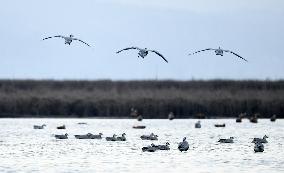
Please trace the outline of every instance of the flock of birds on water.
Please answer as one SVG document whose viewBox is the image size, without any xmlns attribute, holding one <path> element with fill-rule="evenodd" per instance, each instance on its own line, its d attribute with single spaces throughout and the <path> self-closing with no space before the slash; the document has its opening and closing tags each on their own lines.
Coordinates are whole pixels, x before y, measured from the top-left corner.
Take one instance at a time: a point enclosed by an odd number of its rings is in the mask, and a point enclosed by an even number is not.
<svg viewBox="0 0 284 173">
<path fill-rule="evenodd" d="M 262 152 L 264 151 L 264 147 L 263 143 L 267 143 L 269 142 L 265 139 L 268 138 L 267 134 L 266 136 L 265 134 L 263 138 L 253 138 L 252 143 L 254 143 L 255 144 L 254 149 L 255 152 Z M 218 142 L 223 143 L 234 143 L 234 137 L 229 137 L 231 138 L 222 138 L 218 140 Z M 195 128 L 201 128 L 201 121 L 199 121 L 195 123 Z M 225 124 L 215 124 L 215 127 L 225 127 Z"/>
<path fill-rule="evenodd" d="M 263 138 L 253 138 L 252 143 L 254 143 L 254 152 L 263 152 L 264 150 L 264 143 L 268 143 L 267 138 L 269 137 L 266 135 L 264 135 Z M 156 145 L 153 143 L 147 146 L 142 147 L 142 151 L 145 152 L 154 152 L 158 150 L 170 150 L 170 143 L 166 142 L 165 145 Z M 88 133 L 87 134 L 79 135 L 75 135 L 73 136 L 77 139 L 103 139 L 103 133 L 96 134 Z M 106 142 L 107 141 L 126 141 L 126 134 L 122 133 L 120 137 L 115 134 L 112 136 L 105 137 Z M 181 143 L 180 141 L 177 147 L 179 151 L 184 152 L 182 151 L 187 151 L 189 148 L 189 144 L 186 139 L 188 138 L 184 137 Z M 158 135 L 152 133 L 148 135 L 144 135 L 140 136 L 141 140 L 157 141 L 158 139 Z M 221 138 L 217 141 L 220 143 L 234 143 L 234 137 L 229 137 L 231 138 Z M 66 133 L 64 134 L 58 134 L 54 135 L 55 138 L 60 140 L 64 139 L 68 139 L 68 134 Z M 34 125 L 33 128 L 36 129 L 43 129 L 47 126 L 44 124 L 42 125 Z M 201 128 L 201 122 L 200 120 L 195 123 L 195 128 Z M 169 120 L 173 120 L 175 118 L 174 117 L 173 113 L 169 113 Z M 225 124 L 216 124 L 213 126 L 218 127 L 225 127 Z M 66 129 L 66 125 L 61 125 L 63 126 L 58 126 L 57 129 Z M 140 126 L 143 128 L 136 128 L 139 126 L 133 126 L 133 128 L 138 129 L 143 129 L 147 126 Z M 272 123 L 276 120 L 276 116 L 274 115 L 271 119 Z M 137 121 L 142 121 L 141 116 L 137 117 Z M 87 125 L 87 123 L 83 122 L 77 124 L 81 125 Z M 236 122 L 238 123 L 242 122 L 237 119 Z M 243 118 L 242 117 L 241 114 L 239 117 Z M 249 120 L 254 123 L 256 122 Z"/>
<path fill-rule="evenodd" d="M 142 148 L 143 153 L 144 152 L 146 151 L 149 152 L 154 152 L 158 150 L 170 150 L 170 145 L 167 141 L 165 145 L 156 145 L 152 143 L 151 145 Z M 102 133 L 96 134 L 88 133 L 87 134 L 79 135 L 75 135 L 73 136 L 77 139 L 103 139 L 102 135 L 104 134 Z M 121 136 L 117 136 L 116 134 L 113 134 L 113 136 L 105 137 L 106 141 L 126 141 L 126 134 L 122 132 Z M 178 148 L 181 151 L 186 151 L 189 149 L 189 145 L 187 141 L 186 142 L 186 137 L 184 137 L 182 142 L 179 143 Z M 154 140 L 158 140 L 158 135 L 156 135 L 153 133 L 149 134 L 151 135 L 142 135 L 140 138 L 143 140 L 149 140 L 153 141 Z M 57 139 L 68 139 L 68 133 L 64 133 L 66 134 L 56 134 L 53 136 Z M 36 129 L 43 129 L 47 126 L 44 124 L 42 125 L 34 125 L 33 128 Z M 66 126 L 64 125 L 60 126 L 58 126 L 57 129 L 66 129 Z M 87 123 L 77 123 L 82 125 L 83 124 L 87 125 Z"/>
<path fill-rule="evenodd" d="M 144 59 L 149 53 L 154 53 L 159 56 L 166 62 L 168 63 L 168 60 L 159 52 L 158 51 L 145 48 L 133 47 L 129 47 L 118 51 L 115 53 L 119 53 L 123 51 L 130 50 L 138 50 L 138 58 L 140 57 Z M 225 53 L 230 53 L 245 61 L 247 61 L 246 59 L 234 52 L 230 50 L 226 50 L 219 47 L 220 48 L 209 48 L 197 51 L 188 55 L 193 55 L 201 52 L 208 51 L 214 51 L 216 55 L 223 56 L 225 51 Z M 78 41 L 90 47 L 90 45 L 80 39 L 76 38 L 71 34 L 70 36 L 66 36 L 58 35 L 44 38 L 43 40 L 45 40 L 53 38 L 61 38 L 65 40 L 65 44 L 70 45 L 74 41 Z"/>
</svg>

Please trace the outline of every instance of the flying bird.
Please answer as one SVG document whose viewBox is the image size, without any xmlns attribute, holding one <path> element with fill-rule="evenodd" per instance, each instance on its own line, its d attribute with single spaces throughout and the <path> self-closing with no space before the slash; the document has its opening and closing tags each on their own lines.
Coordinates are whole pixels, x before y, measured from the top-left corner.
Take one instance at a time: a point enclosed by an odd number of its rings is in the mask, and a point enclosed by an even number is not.
<svg viewBox="0 0 284 173">
<path fill-rule="evenodd" d="M 156 54 L 162 58 L 164 58 L 162 59 L 168 63 L 167 59 L 160 53 L 159 52 L 155 50 L 151 50 L 147 49 L 148 48 L 143 49 L 136 47 L 128 47 L 130 48 L 126 48 L 118 51 L 115 53 L 119 53 L 126 50 L 135 49 L 139 51 L 138 54 L 138 58 L 140 57 L 144 59 L 148 54 L 150 52 L 156 53 Z"/>
<path fill-rule="evenodd" d="M 197 51 L 191 54 L 188 55 L 193 55 L 197 53 L 199 53 L 205 51 L 211 50 L 215 51 L 215 54 L 218 55 L 223 56 L 224 52 L 226 52 L 231 53 L 240 58 L 246 61 L 247 61 L 247 60 L 234 52 L 229 50 L 227 50 L 221 49 L 220 47 L 216 49 L 209 48 Z"/>
<path fill-rule="evenodd" d="M 90 45 L 83 41 L 77 38 L 75 38 L 72 34 L 69 36 L 65 36 L 59 35 L 55 36 L 47 37 L 42 40 L 44 40 L 56 37 L 61 38 L 63 38 L 65 40 L 65 44 L 66 44 L 70 45 L 72 41 L 77 40 L 75 41 L 79 41 L 85 44 L 90 47 Z"/>
</svg>

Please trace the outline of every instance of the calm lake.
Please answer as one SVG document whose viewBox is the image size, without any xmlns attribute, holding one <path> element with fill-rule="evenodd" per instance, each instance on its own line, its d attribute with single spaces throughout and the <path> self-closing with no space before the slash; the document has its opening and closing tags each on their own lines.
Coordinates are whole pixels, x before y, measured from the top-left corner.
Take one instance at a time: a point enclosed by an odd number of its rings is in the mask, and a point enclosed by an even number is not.
<svg viewBox="0 0 284 173">
<path fill-rule="evenodd" d="M 266 119 L 259 119 L 259 123 L 255 124 L 250 123 L 246 119 L 241 123 L 235 123 L 235 119 L 225 119 L 201 120 L 202 129 L 194 129 L 194 123 L 198 120 L 190 119 L 180 119 L 171 121 L 167 120 L 143 120 L 141 123 L 133 119 L 46 119 L 0 119 L 0 172 L 91 172 L 168 172 L 200 172 L 204 173 L 209 172 L 249 172 L 262 173 L 284 172 L 284 120 L 277 120 L 273 123 Z M 142 152 L 141 148 L 152 143 L 157 144 L 164 144 L 169 141 L 171 150 L 167 151 L 157 151 L 153 153 L 146 152 Z M 253 149 L 254 145 L 251 141 L 254 137 L 258 137 L 262 138 L 265 134 L 269 137 L 263 153 L 254 153 Z M 103 139 L 90 139 L 86 140 L 82 139 L 76 139 L 73 135 L 90 133 L 94 134 L 103 133 Z M 104 139 L 107 136 L 112 136 L 114 133 L 118 135 L 126 133 L 127 142 L 111 142 Z M 182 141 L 185 136 L 190 145 L 190 149 L 186 152 L 181 152 L 177 149 L 178 143 Z M 141 140 L 140 136 L 144 134 L 149 134 L 152 132 L 159 136 L 159 141 L 149 141 Z M 231 136 L 235 138 L 233 144 L 221 144 L 217 142 L 219 138 L 228 138 Z M 69 133 L 69 139 L 61 140 L 55 139 L 54 134 L 64 134 Z M 33 129 L 33 125 L 40 125 L 46 123 L 45 129 L 37 130 Z M 226 123 L 226 128 L 217 128 L 213 126 L 217 123 Z M 146 129 L 133 129 L 132 125 L 145 125 Z M 56 127 L 64 124 L 66 125 L 66 129 L 62 130 L 56 129 Z M 77 124 L 83 122 L 88 124 Z"/>
</svg>

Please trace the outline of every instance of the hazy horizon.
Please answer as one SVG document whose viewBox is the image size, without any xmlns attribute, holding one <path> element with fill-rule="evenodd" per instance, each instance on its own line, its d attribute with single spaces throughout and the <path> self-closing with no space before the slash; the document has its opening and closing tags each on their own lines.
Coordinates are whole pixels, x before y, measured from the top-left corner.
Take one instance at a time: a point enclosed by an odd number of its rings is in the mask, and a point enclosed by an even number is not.
<svg viewBox="0 0 284 173">
<path fill-rule="evenodd" d="M 147 1 L 129 0 L 101 0 L 69 1 L 65 0 L 59 1 L 52 0 L 45 2 L 33 0 L 22 1 L 18 0 L 0 1 L 0 16 L 2 37 L 0 44 L 0 79 L 31 79 L 74 80 L 168 80 L 207 80 L 218 79 L 241 80 L 279 80 L 284 79 L 284 64 L 282 46 L 284 42 L 284 9 L 284 2 L 277 0 L 270 1 L 266 0 L 236 1 L 214 0 L 194 1 L 180 0 L 176 1 L 164 0 Z M 154 54 L 150 54 L 144 59 L 137 59 L 137 51 L 131 50 L 116 55 L 116 51 L 129 46 L 145 47 L 158 50 L 168 59 L 169 63 L 165 63 L 162 59 Z M 231 54 L 225 54 L 222 58 L 209 51 L 191 56 L 187 55 L 200 49 L 220 47 L 234 51 L 248 60 L 246 62 Z M 56 38 L 42 41 L 43 37 L 72 34 L 90 44 L 90 48 L 79 42 L 74 42 L 69 46 L 64 44 L 64 39 Z"/>
<path fill-rule="evenodd" d="M 131 79 L 117 79 L 99 78 L 95 79 L 81 78 L 75 79 L 77 78 L 0 78 L 0 81 L 10 80 L 13 81 L 57 81 L 61 82 L 68 81 L 91 81 L 89 82 L 96 81 L 105 81 L 120 82 L 142 81 L 175 81 L 179 82 L 198 81 L 204 81 L 206 82 L 215 81 L 258 81 L 262 82 L 263 81 L 272 81 L 270 82 L 284 81 L 284 79 L 283 78 L 275 79 L 268 79 L 270 78 L 262 79 L 252 79 L 254 78 L 248 79 L 243 79 L 223 78 L 211 78 L 205 79 L 199 78 L 201 79 L 196 78 L 186 79 L 182 79 L 162 78 L 163 79 L 155 78 L 151 78 Z"/>
</svg>

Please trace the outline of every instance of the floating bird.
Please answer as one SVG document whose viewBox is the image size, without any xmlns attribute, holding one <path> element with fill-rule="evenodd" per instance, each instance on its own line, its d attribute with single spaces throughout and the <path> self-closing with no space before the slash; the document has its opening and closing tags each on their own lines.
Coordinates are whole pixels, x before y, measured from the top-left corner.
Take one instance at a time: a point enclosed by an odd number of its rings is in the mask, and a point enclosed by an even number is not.
<svg viewBox="0 0 284 173">
<path fill-rule="evenodd" d="M 260 113 L 258 113 L 254 114 L 250 119 L 250 122 L 253 123 L 258 123 L 258 118 L 257 118 L 259 114 Z"/>
<path fill-rule="evenodd" d="M 85 135 L 74 135 L 76 139 L 102 139 L 102 137 L 100 137 L 104 134 L 100 133 L 98 135 L 94 135 L 91 133 L 89 133 Z"/>
<path fill-rule="evenodd" d="M 217 142 L 224 143 L 234 143 L 233 139 L 235 138 L 233 137 L 228 138 L 230 139 L 219 139 L 219 141 Z"/>
<path fill-rule="evenodd" d="M 224 122 L 223 124 L 216 124 L 213 126 L 218 127 L 225 127 L 226 126 Z"/>
<path fill-rule="evenodd" d="M 236 120 L 237 123 L 241 123 L 243 118 L 248 115 L 246 114 L 248 113 L 243 113 L 239 114 L 239 115 Z"/>
<path fill-rule="evenodd" d="M 149 134 L 151 135 L 142 135 L 140 138 L 143 140 L 158 140 L 158 135 L 156 135 L 153 133 Z"/>
<path fill-rule="evenodd" d="M 43 128 L 47 125 L 44 124 L 42 125 L 34 125 L 33 128 L 36 129 L 45 129 Z"/>
<path fill-rule="evenodd" d="M 275 122 L 276 120 L 276 115 L 275 114 L 270 118 L 271 122 Z"/>
<path fill-rule="evenodd" d="M 216 49 L 214 49 L 210 48 L 197 51 L 191 54 L 188 55 L 193 55 L 200 52 L 211 50 L 215 51 L 215 54 L 218 55 L 223 56 L 224 52 L 226 52 L 231 53 L 240 58 L 246 61 L 248 61 L 246 59 L 235 53 L 233 51 L 221 49 L 220 47 Z"/>
<path fill-rule="evenodd" d="M 104 134 L 100 133 L 97 135 L 93 135 L 92 134 L 91 139 L 102 139 L 102 135 Z"/>
<path fill-rule="evenodd" d="M 58 139 L 68 139 L 68 134 L 67 133 L 63 135 L 55 135 L 55 138 Z"/>
<path fill-rule="evenodd" d="M 141 115 L 140 114 L 137 118 L 138 121 L 142 121 L 143 120 L 143 116 Z"/>
<path fill-rule="evenodd" d="M 64 125 L 60 126 L 58 126 L 57 129 L 66 129 L 66 126 Z"/>
<path fill-rule="evenodd" d="M 269 137 L 266 135 L 262 138 L 254 138 L 252 142 L 253 143 L 257 143 L 258 142 L 263 143 L 267 143 L 269 142 L 265 139 Z"/>
<path fill-rule="evenodd" d="M 114 133 L 112 137 L 106 137 L 106 140 L 109 141 L 117 141 L 116 135 L 117 137 L 116 133 L 115 135 Z"/>
<path fill-rule="evenodd" d="M 264 150 L 264 145 L 260 142 L 256 142 L 254 147 L 254 151 L 257 152 L 263 152 Z"/>
<path fill-rule="evenodd" d="M 183 151 L 187 151 L 189 149 L 189 145 L 187 141 L 186 142 L 186 137 L 184 137 L 183 140 L 183 142 L 180 142 L 178 146 L 178 149 L 182 152 Z"/>
<path fill-rule="evenodd" d="M 175 117 L 173 112 L 170 112 L 168 116 L 169 121 L 170 120 L 173 120 Z"/>
<path fill-rule="evenodd" d="M 44 40 L 52 38 L 57 37 L 65 39 L 65 44 L 66 44 L 70 45 L 72 42 L 73 41 L 79 41 L 85 44 L 90 47 L 90 45 L 83 41 L 77 38 L 75 38 L 72 34 L 69 36 L 65 36 L 59 35 L 55 36 L 47 37 L 42 40 Z"/>
<path fill-rule="evenodd" d="M 142 125 L 138 126 L 133 126 L 134 129 L 145 129 L 147 127 L 145 126 Z"/>
<path fill-rule="evenodd" d="M 154 146 L 159 150 L 170 150 L 169 144 L 170 145 L 167 141 L 165 145 L 160 145 Z"/>
<path fill-rule="evenodd" d="M 242 122 L 242 118 L 238 117 L 236 120 L 237 123 L 241 123 Z"/>
<path fill-rule="evenodd" d="M 76 124 L 81 125 L 87 125 L 87 123 L 85 122 L 79 122 Z"/>
<path fill-rule="evenodd" d="M 89 139 L 89 136 L 93 134 L 89 133 L 85 135 L 74 135 L 76 139 Z"/>
<path fill-rule="evenodd" d="M 257 123 L 258 121 L 258 119 L 256 118 L 250 118 L 250 122 L 253 123 Z"/>
<path fill-rule="evenodd" d="M 147 49 L 148 48 L 143 49 L 136 47 L 128 47 L 130 48 L 126 48 L 118 51 L 115 53 L 119 53 L 126 50 L 135 49 L 139 51 L 138 54 L 138 58 L 140 57 L 144 59 L 148 54 L 150 52 L 156 53 L 156 54 L 164 59 L 164 62 L 165 60 L 168 64 L 168 62 L 164 56 L 162 54 L 155 50 L 151 50 Z"/>
<path fill-rule="evenodd" d="M 199 121 L 195 123 L 195 128 L 201 128 L 201 122 Z"/>
<path fill-rule="evenodd" d="M 150 145 L 146 147 L 143 147 L 142 150 L 143 152 L 147 152 L 145 151 L 150 152 L 155 152 L 157 149 L 157 147 L 153 144 Z"/>
<path fill-rule="evenodd" d="M 127 134 L 123 133 L 121 137 L 117 137 L 117 141 L 126 141 L 126 139 L 125 135 Z"/>
</svg>

